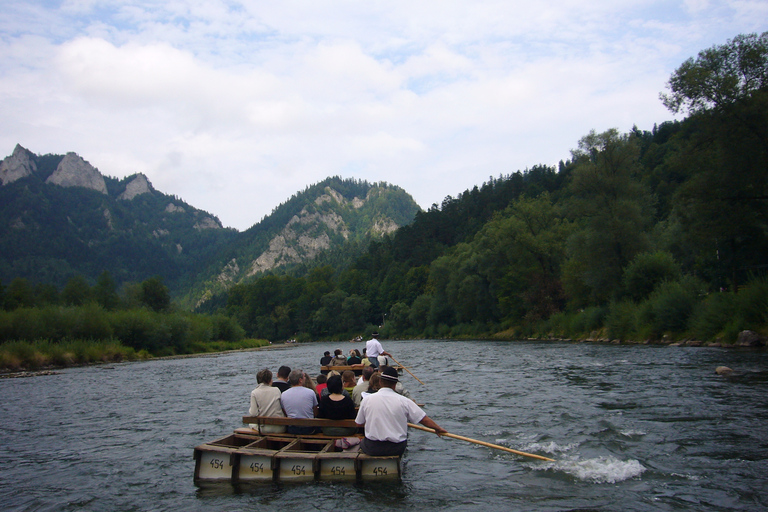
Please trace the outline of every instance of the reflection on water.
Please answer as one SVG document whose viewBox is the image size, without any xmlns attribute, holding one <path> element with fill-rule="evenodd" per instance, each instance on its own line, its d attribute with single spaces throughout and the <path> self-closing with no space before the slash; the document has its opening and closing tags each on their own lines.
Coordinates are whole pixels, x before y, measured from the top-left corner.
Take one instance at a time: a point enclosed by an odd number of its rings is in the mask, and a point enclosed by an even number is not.
<svg viewBox="0 0 768 512">
<path fill-rule="evenodd" d="M 286 365 L 316 374 L 323 351 L 363 344 L 321 343 L 205 357 L 71 369 L 56 375 L 0 381 L 0 446 L 0 502 L 6 510 L 266 510 L 298 509 L 459 510 L 476 507 L 488 510 L 768 510 L 768 495 L 762 486 L 768 471 L 768 355 L 764 352 L 693 348 L 517 342 L 385 342 L 385 348 L 426 384 L 404 375 L 404 384 L 432 418 L 453 433 L 554 458 L 555 462 L 542 462 L 419 431 L 410 432 L 402 483 L 332 483 L 193 486 L 193 446 L 231 433 L 248 409 L 248 396 L 259 368 Z M 734 368 L 735 374 L 723 378 L 713 373 L 718 364 Z"/>
</svg>

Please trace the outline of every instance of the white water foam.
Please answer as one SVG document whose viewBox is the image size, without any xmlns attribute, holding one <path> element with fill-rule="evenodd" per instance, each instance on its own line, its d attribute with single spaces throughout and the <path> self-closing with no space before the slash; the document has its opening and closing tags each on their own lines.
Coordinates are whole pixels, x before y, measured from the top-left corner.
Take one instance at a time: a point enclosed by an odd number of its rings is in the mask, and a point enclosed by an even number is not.
<svg viewBox="0 0 768 512">
<path fill-rule="evenodd" d="M 625 431 L 620 431 L 620 434 L 626 437 L 639 437 L 643 436 L 647 434 L 645 431 L 639 430 L 627 430 Z"/>
<path fill-rule="evenodd" d="M 646 469 L 636 460 L 622 461 L 612 457 L 600 457 L 595 459 L 564 461 L 559 461 L 552 464 L 549 469 L 560 470 L 581 480 L 597 483 L 616 483 L 640 476 Z"/>
<path fill-rule="evenodd" d="M 528 444 L 522 450 L 528 452 L 540 454 L 541 452 L 552 455 L 555 454 L 568 452 L 573 450 L 578 447 L 578 443 L 573 443 L 562 445 L 552 441 L 546 443 L 536 442 Z"/>
</svg>

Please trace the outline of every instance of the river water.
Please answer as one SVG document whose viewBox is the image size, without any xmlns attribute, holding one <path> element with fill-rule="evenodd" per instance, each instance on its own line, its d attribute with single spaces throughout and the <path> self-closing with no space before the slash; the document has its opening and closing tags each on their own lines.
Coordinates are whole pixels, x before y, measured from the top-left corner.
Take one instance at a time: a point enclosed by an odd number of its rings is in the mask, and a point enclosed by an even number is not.
<svg viewBox="0 0 768 512">
<path fill-rule="evenodd" d="M 193 484 L 193 447 L 240 428 L 257 370 L 267 366 L 275 371 L 283 363 L 316 375 L 323 350 L 362 348 L 362 343 L 318 343 L 220 355 L 68 369 L 55 375 L 0 380 L 0 509 L 17 511 L 274 510 L 505 510 L 559 511 L 768 510 L 768 353 L 710 348 L 523 342 L 384 341 L 384 347 L 426 384 L 422 385 L 407 374 L 401 380 L 434 420 L 453 433 L 550 457 L 557 462 L 543 462 L 419 431 L 410 431 L 402 482 L 386 484 L 337 483 L 273 484 L 245 487 L 222 484 L 198 487 Z M 736 370 L 729 378 L 714 374 L 719 364 Z"/>
</svg>

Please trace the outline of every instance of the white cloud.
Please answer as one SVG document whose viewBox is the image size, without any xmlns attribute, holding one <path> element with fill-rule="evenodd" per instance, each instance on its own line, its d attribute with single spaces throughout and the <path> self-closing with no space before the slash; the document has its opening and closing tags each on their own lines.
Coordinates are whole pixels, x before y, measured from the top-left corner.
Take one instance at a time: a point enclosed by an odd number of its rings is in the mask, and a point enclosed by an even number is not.
<svg viewBox="0 0 768 512">
<path fill-rule="evenodd" d="M 568 158 L 578 139 L 592 129 L 629 129 L 633 123 L 644 129 L 670 118 L 657 98 L 672 70 L 684 60 L 739 33 L 765 30 L 766 2 L 756 1 L 599 0 L 587 4 L 573 0 L 552 0 L 544 2 L 473 1 L 270 2 L 244 1 L 68 0 L 55 10 L 42 1 L 9 1 L 0 24 L 0 150 L 9 153 L 17 142 L 39 153 L 76 151 L 107 175 L 147 174 L 155 187 L 218 215 L 224 223 L 244 230 L 306 185 L 334 174 L 401 185 L 425 207 L 503 173 Z"/>
</svg>

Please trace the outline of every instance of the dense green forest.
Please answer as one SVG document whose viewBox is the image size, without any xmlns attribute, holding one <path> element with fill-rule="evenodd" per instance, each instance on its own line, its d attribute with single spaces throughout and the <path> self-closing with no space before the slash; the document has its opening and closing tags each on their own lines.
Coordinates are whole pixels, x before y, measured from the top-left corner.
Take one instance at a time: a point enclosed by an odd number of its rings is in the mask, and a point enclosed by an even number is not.
<svg viewBox="0 0 768 512">
<path fill-rule="evenodd" d="M 391 337 L 521 336 L 592 337 L 632 340 L 684 339 L 735 341 L 740 330 L 751 329 L 768 335 L 768 282 L 764 276 L 768 246 L 768 33 L 739 36 L 686 61 L 673 74 L 660 100 L 672 111 L 688 114 L 684 121 L 666 122 L 647 131 L 635 128 L 624 134 L 615 129 L 585 134 L 570 157 L 556 168 L 541 166 L 502 175 L 416 215 L 414 222 L 388 237 L 371 242 L 368 251 L 349 265 L 330 265 L 288 275 L 263 277 L 255 282 L 235 286 L 217 303 L 252 336 L 270 339 L 348 337 L 376 329 Z"/>
</svg>

